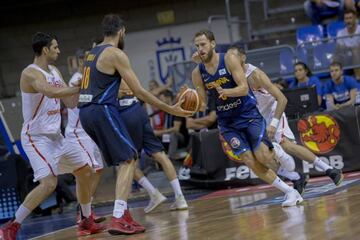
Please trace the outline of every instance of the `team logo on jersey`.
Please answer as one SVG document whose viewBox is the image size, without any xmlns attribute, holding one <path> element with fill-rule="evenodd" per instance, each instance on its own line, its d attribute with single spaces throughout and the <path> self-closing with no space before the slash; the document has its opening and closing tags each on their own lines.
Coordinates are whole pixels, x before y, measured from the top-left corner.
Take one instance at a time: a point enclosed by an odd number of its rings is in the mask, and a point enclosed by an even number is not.
<svg viewBox="0 0 360 240">
<path fill-rule="evenodd" d="M 236 148 L 236 149 L 240 147 L 240 140 L 238 138 L 234 137 L 232 139 L 231 137 L 230 144 L 232 148 Z"/>
<path fill-rule="evenodd" d="M 300 134 L 300 138 L 303 144 L 308 148 L 315 153 L 321 154 L 329 152 L 333 150 L 336 146 L 340 139 L 340 128 L 338 124 L 334 118 L 329 115 L 323 114 L 318 115 L 312 115 L 305 119 L 300 119 L 297 124 L 297 127 Z"/>
<path fill-rule="evenodd" d="M 233 161 L 240 162 L 241 160 L 241 158 L 233 152 L 232 148 L 230 146 L 222 136 L 222 135 L 219 134 L 219 138 L 221 143 L 222 148 L 224 152 L 228 158 L 229 159 Z"/>
<path fill-rule="evenodd" d="M 226 74 L 226 70 L 227 69 L 223 68 L 219 70 L 219 75 L 225 75 Z"/>
<path fill-rule="evenodd" d="M 170 73 L 168 68 L 176 63 L 185 61 L 185 54 L 184 47 L 180 45 L 181 41 L 181 38 L 176 38 L 170 37 L 169 39 L 165 38 L 157 41 L 156 43 L 159 49 L 156 51 L 156 55 L 158 68 L 159 76 L 162 82 L 165 83 Z M 180 86 L 184 84 L 189 72 L 191 73 L 191 71 L 180 71 L 175 73 L 177 74 L 176 85 Z M 182 69 L 184 68 L 179 68 Z"/>
</svg>

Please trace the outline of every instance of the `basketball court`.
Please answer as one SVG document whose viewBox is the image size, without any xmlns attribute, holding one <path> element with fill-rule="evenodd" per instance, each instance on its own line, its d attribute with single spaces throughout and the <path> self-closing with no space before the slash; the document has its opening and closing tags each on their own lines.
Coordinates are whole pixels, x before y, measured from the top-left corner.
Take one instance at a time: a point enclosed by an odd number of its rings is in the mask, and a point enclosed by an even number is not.
<svg viewBox="0 0 360 240">
<path fill-rule="evenodd" d="M 360 182 L 360 172 L 346 173 L 343 183 L 336 188 L 327 177 L 311 178 L 304 195 L 305 202 L 297 207 L 281 208 L 282 195 L 269 185 L 264 185 L 192 194 L 188 194 L 189 204 L 189 210 L 170 212 L 168 208 L 169 203 L 163 204 L 151 214 L 144 215 L 143 207 L 147 204 L 147 200 L 131 203 L 133 217 L 147 228 L 145 233 L 128 236 L 112 236 L 106 232 L 78 239 L 185 239 L 301 239 L 356 239 L 360 233 L 358 226 L 360 222 L 359 218 L 360 210 L 359 206 Z M 65 214 L 31 219 L 25 222 L 20 234 L 20 239 L 28 239 L 32 236 L 38 236 L 31 239 L 76 239 L 75 212 Z M 112 205 L 97 208 L 96 212 L 100 214 L 108 214 L 108 223 L 112 209 Z M 55 231 L 50 229 L 60 229 Z"/>
</svg>

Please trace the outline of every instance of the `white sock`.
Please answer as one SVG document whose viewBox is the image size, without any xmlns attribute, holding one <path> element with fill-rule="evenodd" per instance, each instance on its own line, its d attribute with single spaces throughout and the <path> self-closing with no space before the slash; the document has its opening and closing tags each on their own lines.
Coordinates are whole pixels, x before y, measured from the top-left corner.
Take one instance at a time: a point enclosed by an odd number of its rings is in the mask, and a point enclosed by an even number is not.
<svg viewBox="0 0 360 240">
<path fill-rule="evenodd" d="M 92 196 L 90 202 L 92 205 L 93 199 L 93 197 Z"/>
<path fill-rule="evenodd" d="M 289 186 L 278 177 L 276 177 L 276 178 L 272 184 L 271 185 L 275 187 L 284 193 L 285 193 L 295 190 Z"/>
<path fill-rule="evenodd" d="M 327 169 L 331 169 L 333 168 L 324 162 L 318 157 L 316 157 L 314 161 L 314 166 L 315 166 L 323 170 L 324 171 L 329 170 Z"/>
<path fill-rule="evenodd" d="M 278 175 L 285 177 L 290 180 L 292 181 L 297 180 L 301 179 L 300 178 L 300 175 L 296 172 L 292 172 L 288 171 L 285 169 L 281 167 L 280 166 L 277 172 Z"/>
<path fill-rule="evenodd" d="M 113 216 L 116 218 L 121 218 L 123 216 L 124 212 L 127 208 L 127 202 L 122 200 L 115 200 L 114 205 Z"/>
<path fill-rule="evenodd" d="M 181 195 L 183 195 L 180 185 L 178 178 L 175 179 L 170 182 L 170 183 L 172 187 L 175 194 L 175 198 Z"/>
<path fill-rule="evenodd" d="M 19 208 L 17 210 L 15 214 L 15 220 L 16 222 L 21 224 L 28 215 L 30 215 L 31 211 L 26 208 L 22 203 Z"/>
<path fill-rule="evenodd" d="M 154 187 L 144 175 L 138 182 L 148 193 L 150 195 L 154 195 L 156 193 L 156 189 Z"/>
<path fill-rule="evenodd" d="M 91 202 L 90 202 L 86 204 L 80 204 L 81 208 L 81 212 L 83 217 L 88 218 L 91 214 Z"/>
</svg>

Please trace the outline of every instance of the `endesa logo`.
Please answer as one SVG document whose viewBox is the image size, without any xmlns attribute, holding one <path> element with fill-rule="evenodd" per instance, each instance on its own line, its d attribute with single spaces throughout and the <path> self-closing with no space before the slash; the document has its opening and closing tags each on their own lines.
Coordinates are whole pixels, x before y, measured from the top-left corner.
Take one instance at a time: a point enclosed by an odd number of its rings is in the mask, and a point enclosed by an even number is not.
<svg viewBox="0 0 360 240">
<path fill-rule="evenodd" d="M 310 116 L 306 119 L 302 119 L 298 121 L 297 126 L 298 130 L 300 134 L 300 138 L 303 144 L 308 148 L 315 153 L 320 154 L 327 153 L 333 150 L 336 146 L 340 139 L 340 129 L 338 124 L 334 118 L 330 116 L 325 114 L 317 115 Z"/>
</svg>

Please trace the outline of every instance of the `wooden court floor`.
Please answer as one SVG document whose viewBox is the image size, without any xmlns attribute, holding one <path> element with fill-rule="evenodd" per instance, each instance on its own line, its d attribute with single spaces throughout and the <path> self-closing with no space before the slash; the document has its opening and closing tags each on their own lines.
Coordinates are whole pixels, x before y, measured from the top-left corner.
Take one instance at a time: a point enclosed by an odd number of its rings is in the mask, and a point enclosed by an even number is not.
<svg viewBox="0 0 360 240">
<path fill-rule="evenodd" d="M 124 239 L 179 240 L 198 239 L 242 239 L 246 240 L 279 239 L 289 239 L 293 240 L 312 239 L 320 240 L 325 239 L 360 239 L 360 178 L 347 178 L 338 188 L 328 181 L 311 183 L 304 196 L 305 200 L 303 204 L 296 207 L 282 208 L 280 204 L 282 198 L 280 193 L 274 189 L 266 186 L 250 190 L 242 189 L 225 190 L 211 194 L 189 202 L 189 210 L 173 212 L 168 211 L 167 205 L 162 205 L 153 213 L 145 215 L 142 208 L 131 209 L 133 217 L 147 228 L 146 233 L 128 236 L 112 236 L 106 232 L 95 235 L 80 238 L 76 238 L 76 228 L 73 227 L 58 231 L 36 239 Z"/>
</svg>

